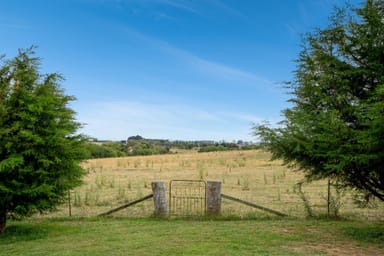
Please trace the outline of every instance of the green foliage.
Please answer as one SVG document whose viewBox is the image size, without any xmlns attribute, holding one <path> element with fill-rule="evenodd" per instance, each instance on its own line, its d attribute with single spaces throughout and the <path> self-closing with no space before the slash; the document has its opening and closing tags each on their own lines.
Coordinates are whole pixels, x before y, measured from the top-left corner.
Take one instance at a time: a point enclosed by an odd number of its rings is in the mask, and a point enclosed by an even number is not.
<svg viewBox="0 0 384 256">
<path fill-rule="evenodd" d="M 87 149 L 89 155 L 88 158 L 109 158 L 126 156 L 125 146 L 123 143 L 119 142 L 107 142 L 103 143 L 91 142 L 87 142 L 86 145 L 86 151 Z"/>
<path fill-rule="evenodd" d="M 138 155 L 146 155 L 165 154 L 170 152 L 171 144 L 168 140 L 164 140 L 146 139 L 138 135 L 137 136 L 133 136 L 128 138 L 126 146 L 126 150 L 127 154 L 131 156 Z"/>
<path fill-rule="evenodd" d="M 201 147 L 198 152 L 209 152 L 222 151 L 226 151 L 229 150 L 225 147 L 221 145 L 211 145 L 209 146 Z"/>
<path fill-rule="evenodd" d="M 222 143 L 218 143 L 203 145 L 201 145 L 198 152 L 208 152 L 223 151 L 236 150 L 240 149 L 240 146 L 237 144 L 233 143 L 221 142 Z"/>
<path fill-rule="evenodd" d="M 174 141 L 170 142 L 171 146 L 171 147 L 181 149 L 198 149 L 200 153 L 201 152 L 223 151 L 226 150 L 235 150 L 239 149 L 246 150 L 258 149 L 258 145 L 253 144 L 249 142 L 245 142 L 240 140 L 235 143 L 236 142 L 218 142 L 206 140 L 207 141 Z"/>
<path fill-rule="evenodd" d="M 0 74 L 0 199 L 0 218 L 8 214 L 29 215 L 37 211 L 43 211 L 50 210 L 63 201 L 68 190 L 73 188 L 81 183 L 81 178 L 84 173 L 79 164 L 85 155 L 82 136 L 75 134 L 81 124 L 75 121 L 75 112 L 68 107 L 69 102 L 75 99 L 71 96 L 66 96 L 61 88 L 59 83 L 64 79 L 57 74 L 40 75 L 39 71 L 40 59 L 35 57 L 33 48 L 25 50 L 20 50 L 18 55 L 10 60 L 1 59 Z M 0 222 L 0 233 L 2 228 L 5 223 Z"/>
<path fill-rule="evenodd" d="M 367 0 L 361 9 L 338 9 L 330 20 L 330 24 L 327 28 L 318 30 L 305 36 L 301 52 L 297 61 L 297 68 L 295 72 L 295 80 L 288 84 L 293 96 L 291 100 L 292 107 L 283 111 L 285 119 L 278 128 L 271 128 L 267 125 L 259 125 L 255 127 L 255 134 L 260 137 L 263 145 L 272 153 L 274 158 L 282 158 L 286 164 L 294 166 L 304 171 L 309 180 L 329 178 L 346 187 L 350 187 L 363 194 L 376 197 L 384 201 L 384 119 L 384 1 Z"/>
<path fill-rule="evenodd" d="M 307 215 L 307 217 L 312 217 L 314 216 L 312 208 L 310 202 L 308 198 L 302 189 L 303 182 L 298 182 L 300 183 L 297 183 L 294 190 L 298 195 L 301 199 L 303 203 L 303 205 Z"/>
</svg>

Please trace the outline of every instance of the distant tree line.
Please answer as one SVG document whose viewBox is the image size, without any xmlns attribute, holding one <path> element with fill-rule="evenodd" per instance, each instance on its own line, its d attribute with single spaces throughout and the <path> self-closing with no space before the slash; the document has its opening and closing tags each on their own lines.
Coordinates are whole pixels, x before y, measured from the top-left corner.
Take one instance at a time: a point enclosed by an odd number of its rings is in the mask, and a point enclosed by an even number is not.
<svg viewBox="0 0 384 256">
<path fill-rule="evenodd" d="M 259 146 L 248 142 L 244 142 L 240 140 L 236 142 L 218 142 L 206 140 L 207 141 L 182 141 L 180 140 L 174 141 L 158 139 L 150 139 L 144 138 L 139 135 L 129 137 L 126 141 L 99 141 L 95 139 L 90 139 L 86 146 L 89 158 L 103 158 L 129 156 L 165 154 L 173 153 L 171 149 L 192 150 L 196 150 L 199 152 L 204 152 L 223 151 L 243 149 L 244 150 L 257 148 Z"/>
<path fill-rule="evenodd" d="M 170 153 L 170 150 L 172 146 L 172 144 L 169 140 L 153 139 L 147 139 L 138 135 L 136 136 L 132 136 L 128 138 L 125 144 L 125 149 L 128 156 L 137 155 L 144 155 L 165 154 Z"/>
<path fill-rule="evenodd" d="M 86 149 L 88 153 L 88 158 L 102 158 L 119 157 L 126 156 L 125 148 L 123 143 L 119 142 L 104 142 L 90 141 L 86 143 Z"/>
</svg>

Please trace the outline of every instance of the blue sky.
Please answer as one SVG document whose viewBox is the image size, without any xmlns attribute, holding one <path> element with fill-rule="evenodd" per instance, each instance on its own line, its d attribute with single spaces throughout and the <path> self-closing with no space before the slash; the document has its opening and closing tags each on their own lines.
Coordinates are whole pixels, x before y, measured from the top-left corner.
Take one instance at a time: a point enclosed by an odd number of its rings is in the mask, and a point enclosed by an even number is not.
<svg viewBox="0 0 384 256">
<path fill-rule="evenodd" d="M 343 4 L 343 0 L 23 0 L 0 0 L 0 53 L 10 58 L 16 55 L 17 49 L 37 45 L 37 55 L 42 58 L 42 73 L 60 72 L 66 79 L 62 84 L 66 94 L 74 95 L 78 99 L 70 105 L 77 113 L 78 120 L 85 125 L 81 132 L 99 139 L 122 140 L 137 134 L 149 138 L 192 140 L 256 140 L 251 134 L 252 125 L 266 120 L 273 124 L 282 119 L 281 110 L 287 107 L 288 96 L 280 83 L 291 80 L 300 48 L 301 35 L 318 27 L 324 27 L 334 6 Z M 358 4 L 359 0 L 350 0 L 351 4 Z"/>
</svg>

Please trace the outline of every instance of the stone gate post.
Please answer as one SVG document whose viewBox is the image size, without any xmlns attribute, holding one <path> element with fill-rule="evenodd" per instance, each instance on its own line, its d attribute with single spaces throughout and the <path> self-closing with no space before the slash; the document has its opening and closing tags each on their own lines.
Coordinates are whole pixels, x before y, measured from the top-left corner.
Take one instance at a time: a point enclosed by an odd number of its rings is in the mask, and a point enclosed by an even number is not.
<svg viewBox="0 0 384 256">
<path fill-rule="evenodd" d="M 168 209 L 166 197 L 166 189 L 164 181 L 152 181 L 151 185 L 152 187 L 154 206 L 154 215 L 162 217 L 168 215 Z"/>
<path fill-rule="evenodd" d="M 207 181 L 206 192 L 206 196 L 207 214 L 210 215 L 216 214 L 220 214 L 221 210 L 221 181 Z"/>
</svg>

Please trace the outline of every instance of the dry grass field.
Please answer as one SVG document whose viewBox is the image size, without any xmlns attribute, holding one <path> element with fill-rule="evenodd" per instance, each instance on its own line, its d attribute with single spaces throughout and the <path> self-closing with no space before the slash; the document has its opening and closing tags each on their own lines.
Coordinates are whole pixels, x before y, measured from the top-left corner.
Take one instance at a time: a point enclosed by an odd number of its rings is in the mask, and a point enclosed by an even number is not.
<svg viewBox="0 0 384 256">
<path fill-rule="evenodd" d="M 304 179 L 302 174 L 286 168 L 278 161 L 269 161 L 270 155 L 266 152 L 258 150 L 236 151 L 201 153 L 189 151 L 166 155 L 145 156 L 88 160 L 83 164 L 88 173 L 82 186 L 72 191 L 70 195 L 71 203 L 71 211 L 73 216 L 94 216 L 151 193 L 151 180 L 164 180 L 168 187 L 170 181 L 175 179 L 210 180 L 221 180 L 223 193 L 259 204 L 295 217 L 305 217 L 307 212 L 304 201 L 303 196 L 308 200 L 311 209 L 315 215 L 325 215 L 327 211 L 327 185 L 326 180 L 302 185 L 301 193 L 296 184 Z M 364 220 L 384 220 L 384 203 L 377 202 L 377 207 L 361 209 L 356 207 L 352 202 L 350 194 L 344 192 L 338 195 L 333 188 L 332 194 L 337 206 L 332 209 L 339 209 L 339 214 L 343 217 Z M 265 216 L 267 213 L 223 198 L 222 210 L 223 214 L 242 216 Z M 153 211 L 153 205 L 151 199 L 115 213 L 116 216 L 150 216 Z M 60 207 L 58 212 L 50 213 L 49 216 L 68 216 L 69 212 L 68 204 Z"/>
</svg>

